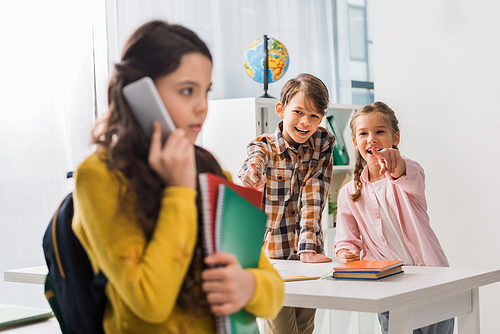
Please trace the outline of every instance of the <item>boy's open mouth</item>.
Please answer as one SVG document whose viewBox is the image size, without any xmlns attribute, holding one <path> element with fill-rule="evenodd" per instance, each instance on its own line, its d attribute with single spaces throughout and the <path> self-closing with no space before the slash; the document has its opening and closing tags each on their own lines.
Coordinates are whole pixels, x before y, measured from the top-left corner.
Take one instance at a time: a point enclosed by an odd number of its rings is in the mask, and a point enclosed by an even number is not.
<svg viewBox="0 0 500 334">
<path fill-rule="evenodd" d="M 306 134 L 310 131 L 308 130 L 302 130 L 296 127 L 295 128 L 299 133 L 304 134 Z"/>
</svg>

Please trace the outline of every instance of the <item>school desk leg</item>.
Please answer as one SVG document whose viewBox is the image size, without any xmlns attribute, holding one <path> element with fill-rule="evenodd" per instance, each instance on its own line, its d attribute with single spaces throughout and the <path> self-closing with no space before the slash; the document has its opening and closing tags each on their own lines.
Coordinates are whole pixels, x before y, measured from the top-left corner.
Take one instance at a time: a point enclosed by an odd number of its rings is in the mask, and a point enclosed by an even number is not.
<svg viewBox="0 0 500 334">
<path fill-rule="evenodd" d="M 480 289 L 476 288 L 471 290 L 471 312 L 458 316 L 458 334 L 480 334 L 480 328 L 479 305 L 479 290 Z"/>
<path fill-rule="evenodd" d="M 408 307 L 401 307 L 401 308 L 390 310 L 389 315 L 389 329 L 388 334 L 413 334 L 412 324 L 412 320 L 409 316 L 409 311 Z"/>
<path fill-rule="evenodd" d="M 259 329 L 259 333 L 262 334 L 268 334 L 268 328 L 266 320 L 261 318 L 256 318 L 257 324 Z"/>
</svg>

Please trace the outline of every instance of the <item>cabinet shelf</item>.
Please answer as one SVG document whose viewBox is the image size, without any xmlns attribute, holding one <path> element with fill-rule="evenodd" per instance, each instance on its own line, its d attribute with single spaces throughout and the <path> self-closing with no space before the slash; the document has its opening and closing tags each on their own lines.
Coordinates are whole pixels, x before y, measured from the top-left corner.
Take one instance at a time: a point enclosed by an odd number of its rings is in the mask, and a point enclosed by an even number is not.
<svg viewBox="0 0 500 334">
<path fill-rule="evenodd" d="M 350 165 L 334 165 L 333 168 L 333 173 L 352 173 L 354 166 Z"/>
</svg>

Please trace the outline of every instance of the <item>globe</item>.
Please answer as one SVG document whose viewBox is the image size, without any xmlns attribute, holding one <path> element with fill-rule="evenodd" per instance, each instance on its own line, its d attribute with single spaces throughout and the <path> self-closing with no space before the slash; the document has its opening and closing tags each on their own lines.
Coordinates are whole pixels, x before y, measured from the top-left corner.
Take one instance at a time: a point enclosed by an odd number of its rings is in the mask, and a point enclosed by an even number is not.
<svg viewBox="0 0 500 334">
<path fill-rule="evenodd" d="M 274 38 L 268 37 L 268 83 L 272 83 L 283 77 L 287 70 L 290 62 L 288 52 L 285 46 L 281 42 Z M 245 49 L 243 61 L 246 72 L 255 82 L 264 83 L 264 70 L 265 66 L 264 61 L 264 37 L 260 37 L 251 42 Z"/>
</svg>

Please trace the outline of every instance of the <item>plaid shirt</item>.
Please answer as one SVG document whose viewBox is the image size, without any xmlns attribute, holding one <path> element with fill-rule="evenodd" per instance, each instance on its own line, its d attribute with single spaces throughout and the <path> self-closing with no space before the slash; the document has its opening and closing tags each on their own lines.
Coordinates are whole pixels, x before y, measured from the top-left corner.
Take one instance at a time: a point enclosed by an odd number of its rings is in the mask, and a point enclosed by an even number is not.
<svg viewBox="0 0 500 334">
<path fill-rule="evenodd" d="M 324 254 L 324 248 L 323 235 L 321 227 L 321 217 L 327 198 L 333 167 L 333 150 L 334 138 L 326 129 L 319 127 L 313 135 L 303 144 L 296 148 L 290 145 L 282 136 L 282 121 L 278 126 L 274 135 L 265 134 L 258 137 L 248 145 L 247 150 L 248 156 L 237 176 L 241 179 L 251 163 L 255 163 L 257 167 L 266 177 L 263 205 L 265 211 L 268 215 L 267 228 L 263 247 L 267 256 L 272 259 L 281 259 L 298 260 L 300 252 L 313 252 Z"/>
</svg>

